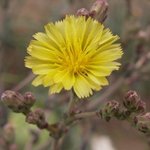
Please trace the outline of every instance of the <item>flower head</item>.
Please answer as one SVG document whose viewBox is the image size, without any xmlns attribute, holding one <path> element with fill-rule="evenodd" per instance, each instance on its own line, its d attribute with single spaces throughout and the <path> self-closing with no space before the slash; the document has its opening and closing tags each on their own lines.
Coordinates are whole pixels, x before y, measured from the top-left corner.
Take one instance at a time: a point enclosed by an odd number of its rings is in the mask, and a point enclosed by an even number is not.
<svg viewBox="0 0 150 150">
<path fill-rule="evenodd" d="M 117 70 L 120 64 L 114 61 L 122 57 L 122 53 L 123 55 L 120 44 L 113 43 L 118 40 L 118 36 L 113 36 L 109 30 L 110 29 L 104 29 L 104 26 L 97 21 L 89 17 L 87 20 L 84 16 L 74 17 L 76 16 L 67 16 L 64 20 L 54 23 L 50 23 L 45 26 L 45 33 L 38 33 L 33 36 L 35 38 L 31 42 L 28 48 L 28 53 L 30 56 L 25 57 L 25 63 L 26 67 L 31 68 L 33 73 L 37 75 L 33 82 L 33 85 L 37 86 L 41 84 L 46 87 L 50 87 L 50 93 L 59 93 L 63 89 L 68 90 L 73 89 L 76 94 L 79 98 L 87 97 L 92 94 L 94 90 L 100 90 L 103 86 L 108 84 L 106 77 L 110 75 L 113 70 Z"/>
</svg>

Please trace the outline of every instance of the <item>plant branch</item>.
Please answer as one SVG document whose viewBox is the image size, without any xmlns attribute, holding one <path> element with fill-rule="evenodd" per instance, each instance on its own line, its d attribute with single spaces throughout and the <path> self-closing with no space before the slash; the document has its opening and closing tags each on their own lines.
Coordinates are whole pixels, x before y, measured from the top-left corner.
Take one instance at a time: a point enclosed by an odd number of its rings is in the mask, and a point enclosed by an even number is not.
<svg viewBox="0 0 150 150">
<path fill-rule="evenodd" d="M 93 111 L 91 112 L 84 112 L 76 114 L 74 116 L 75 119 L 83 119 L 93 117 L 97 115 L 97 111 Z"/>
<path fill-rule="evenodd" d="M 68 112 L 67 112 L 69 116 L 71 113 L 72 113 L 75 102 L 74 97 L 74 93 L 72 89 L 70 92 L 70 98 L 68 106 Z"/>
<path fill-rule="evenodd" d="M 14 87 L 11 89 L 14 91 L 19 91 L 20 90 L 32 81 L 35 75 L 34 75 L 31 73 L 29 73 L 23 80 Z"/>
</svg>

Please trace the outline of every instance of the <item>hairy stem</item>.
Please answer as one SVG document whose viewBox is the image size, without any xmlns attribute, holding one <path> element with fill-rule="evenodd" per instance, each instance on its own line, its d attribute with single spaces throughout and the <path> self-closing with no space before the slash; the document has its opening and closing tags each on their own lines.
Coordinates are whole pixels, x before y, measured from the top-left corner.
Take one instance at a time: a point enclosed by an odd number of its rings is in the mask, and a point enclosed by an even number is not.
<svg viewBox="0 0 150 150">
<path fill-rule="evenodd" d="M 71 114 L 72 113 L 72 109 L 73 109 L 75 103 L 74 98 L 74 94 L 72 89 L 70 92 L 70 100 L 68 106 L 68 114 Z"/>
</svg>

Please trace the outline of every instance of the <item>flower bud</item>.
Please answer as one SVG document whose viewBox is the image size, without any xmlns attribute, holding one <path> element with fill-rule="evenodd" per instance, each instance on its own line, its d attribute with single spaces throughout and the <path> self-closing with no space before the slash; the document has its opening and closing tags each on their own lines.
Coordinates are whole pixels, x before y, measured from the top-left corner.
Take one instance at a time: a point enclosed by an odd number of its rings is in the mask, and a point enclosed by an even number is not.
<svg viewBox="0 0 150 150">
<path fill-rule="evenodd" d="M 35 111 L 28 113 L 30 114 L 27 114 L 26 118 L 26 122 L 37 125 L 38 127 L 42 129 L 46 127 L 47 125 L 45 118 L 44 112 L 40 109 L 38 109 L 34 110 Z"/>
<path fill-rule="evenodd" d="M 137 102 L 137 106 L 136 109 L 138 113 L 141 113 L 145 112 L 146 108 L 146 103 L 140 100 L 141 101 Z"/>
<path fill-rule="evenodd" d="M 144 132 L 142 133 L 146 133 L 149 132 L 149 128 L 146 123 L 145 125 L 143 122 L 139 122 L 141 123 L 138 123 L 137 127 L 139 131 Z"/>
<path fill-rule="evenodd" d="M 108 5 L 107 0 L 96 0 L 96 1 L 91 8 L 90 12 L 90 16 L 94 18 L 97 18 L 100 22 L 104 22 L 105 18 L 106 20 L 107 15 Z"/>
<path fill-rule="evenodd" d="M 150 132 L 150 112 L 147 112 L 149 113 L 145 113 L 144 115 L 137 116 L 136 119 L 136 125 L 139 131 L 140 131 L 144 133 Z"/>
<path fill-rule="evenodd" d="M 31 106 L 33 105 L 35 101 L 35 97 L 32 95 L 33 94 L 29 92 L 25 93 L 24 97 L 22 94 L 21 94 L 17 92 L 9 90 L 8 90 L 4 92 L 1 97 L 1 101 L 5 104 L 13 111 L 18 113 L 22 113 L 27 114 L 30 110 Z"/>
<path fill-rule="evenodd" d="M 36 99 L 35 100 L 35 96 L 30 92 L 26 92 L 24 95 L 24 104 L 29 107 L 31 108 L 34 104 Z"/>
<path fill-rule="evenodd" d="M 1 101 L 5 104 L 11 109 L 15 112 L 21 112 L 22 109 L 24 105 L 23 100 L 24 99 L 22 95 L 20 93 L 8 90 L 6 91 L 3 93 L 2 92 Z"/>
<path fill-rule="evenodd" d="M 82 16 L 89 17 L 89 11 L 87 9 L 83 8 L 79 9 L 77 12 L 77 16 Z"/>
<path fill-rule="evenodd" d="M 110 101 L 104 105 L 104 106 L 100 112 L 101 117 L 105 119 L 107 120 L 105 121 L 109 121 L 110 120 L 112 116 L 114 116 L 118 113 L 119 109 L 119 105 L 120 106 L 118 102 L 114 100 L 112 101 Z"/>
<path fill-rule="evenodd" d="M 145 102 L 141 101 L 139 96 L 138 95 L 135 91 L 129 91 L 125 96 L 125 101 L 124 99 L 123 104 L 129 111 L 133 112 L 137 112 L 140 113 L 144 112 L 146 107 Z"/>
<path fill-rule="evenodd" d="M 139 101 L 140 98 L 139 98 L 138 94 L 134 91 L 128 91 L 125 96 L 125 101 L 123 103 L 126 108 L 128 108 L 134 106 L 135 102 L 136 104 L 138 100 Z"/>
<path fill-rule="evenodd" d="M 110 112 L 116 114 L 114 113 L 118 112 L 119 108 L 119 103 L 116 101 L 115 100 L 108 102 L 106 105 L 106 106 Z"/>
<path fill-rule="evenodd" d="M 147 112 L 149 113 L 145 113 L 144 115 L 141 115 L 137 117 L 138 121 L 138 122 L 142 122 L 140 121 L 145 122 L 150 124 L 150 112 Z"/>
</svg>

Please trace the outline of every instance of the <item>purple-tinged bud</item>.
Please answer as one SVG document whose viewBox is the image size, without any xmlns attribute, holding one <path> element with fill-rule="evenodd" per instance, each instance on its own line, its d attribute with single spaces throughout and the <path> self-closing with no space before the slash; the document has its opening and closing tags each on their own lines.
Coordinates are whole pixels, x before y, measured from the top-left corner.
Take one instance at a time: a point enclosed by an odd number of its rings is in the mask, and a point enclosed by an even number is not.
<svg viewBox="0 0 150 150">
<path fill-rule="evenodd" d="M 138 121 L 146 122 L 150 124 L 150 112 L 149 112 L 147 113 L 146 113 L 142 115 L 140 115 L 137 117 Z"/>
<path fill-rule="evenodd" d="M 145 119 L 149 120 L 150 122 L 150 112 L 146 112 L 148 113 L 145 113 L 145 115 L 143 115 Z"/>
<path fill-rule="evenodd" d="M 8 106 L 11 110 L 18 113 L 22 113 L 27 114 L 30 110 L 31 106 L 34 104 L 35 100 L 34 96 L 29 92 L 28 91 L 25 95 L 25 97 L 21 94 L 17 92 L 9 90 L 5 91 L 3 94 L 2 92 L 1 100 L 4 104 Z"/>
<path fill-rule="evenodd" d="M 149 131 L 149 127 L 147 126 L 148 125 L 142 122 L 138 123 L 137 126 L 138 130 L 144 133 L 148 133 Z"/>
<path fill-rule="evenodd" d="M 87 19 L 89 16 L 89 11 L 87 9 L 83 8 L 79 9 L 77 12 L 77 16 L 85 16 Z"/>
<path fill-rule="evenodd" d="M 136 102 L 140 100 L 140 99 L 138 95 L 135 91 L 128 91 L 125 96 L 124 106 L 127 107 L 131 106 L 129 105 L 134 105 L 136 103 L 138 103 Z"/>
<path fill-rule="evenodd" d="M 105 105 L 106 112 L 111 113 L 109 114 L 115 115 L 119 110 L 119 106 L 120 106 L 119 102 L 118 102 L 114 100 L 110 101 Z"/>
<path fill-rule="evenodd" d="M 145 102 L 140 100 L 140 101 L 137 102 L 137 104 L 136 109 L 138 113 L 142 113 L 145 112 L 146 108 L 146 103 Z"/>
<path fill-rule="evenodd" d="M 139 96 L 138 95 L 135 91 L 129 91 L 125 96 L 125 101 L 124 99 L 123 104 L 129 111 L 134 112 L 141 113 L 145 111 L 146 107 L 146 106 L 145 102 L 141 101 Z"/>
<path fill-rule="evenodd" d="M 118 112 L 119 110 L 119 106 L 120 106 L 118 102 L 114 100 L 112 101 L 110 101 L 106 103 L 100 111 L 99 114 L 104 120 L 105 118 L 107 122 L 108 121 L 112 118 L 111 117 L 115 116 Z"/>
<path fill-rule="evenodd" d="M 136 125 L 138 129 L 139 130 L 144 133 L 146 133 L 150 132 L 150 112 L 146 113 L 144 115 L 140 115 L 136 117 L 136 121 L 137 119 L 136 124 Z"/>
<path fill-rule="evenodd" d="M 1 100 L 2 102 L 15 112 L 21 112 L 21 110 L 24 106 L 23 100 L 24 98 L 20 93 L 8 90 L 6 91 L 3 93 L 2 92 Z"/>
<path fill-rule="evenodd" d="M 30 92 L 26 92 L 24 95 L 24 104 L 31 108 L 34 104 L 36 100 L 34 95 Z"/>
<path fill-rule="evenodd" d="M 107 16 L 108 4 L 107 0 L 96 0 L 96 1 L 91 8 L 90 12 L 90 16 L 94 18 L 98 18 L 96 19 L 100 21 L 100 22 L 104 22 L 104 20 L 105 20 Z"/>
<path fill-rule="evenodd" d="M 47 125 L 45 118 L 45 116 L 44 111 L 40 109 L 38 109 L 34 110 L 35 111 L 28 113 L 30 114 L 27 114 L 26 118 L 26 122 L 37 125 L 40 129 L 42 129 L 46 127 Z"/>
</svg>

